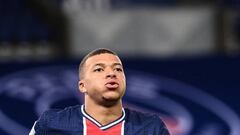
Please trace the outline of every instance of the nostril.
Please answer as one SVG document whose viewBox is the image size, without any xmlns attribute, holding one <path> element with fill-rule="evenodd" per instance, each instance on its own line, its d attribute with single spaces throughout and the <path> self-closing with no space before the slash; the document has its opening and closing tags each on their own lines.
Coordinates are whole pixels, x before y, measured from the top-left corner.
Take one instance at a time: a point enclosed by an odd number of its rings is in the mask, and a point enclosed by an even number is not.
<svg viewBox="0 0 240 135">
<path fill-rule="evenodd" d="M 116 77 L 116 75 L 114 74 L 108 74 L 107 77 Z"/>
</svg>

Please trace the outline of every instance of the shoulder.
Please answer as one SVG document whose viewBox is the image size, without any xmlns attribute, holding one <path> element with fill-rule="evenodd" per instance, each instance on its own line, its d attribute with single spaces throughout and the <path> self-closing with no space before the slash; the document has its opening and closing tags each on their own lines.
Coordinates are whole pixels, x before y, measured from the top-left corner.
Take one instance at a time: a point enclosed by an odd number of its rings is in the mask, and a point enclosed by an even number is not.
<svg viewBox="0 0 240 135">
<path fill-rule="evenodd" d="M 145 113 L 128 109 L 125 109 L 126 115 L 126 126 L 128 127 L 132 127 L 130 128 L 135 130 L 134 131 L 138 132 L 145 131 L 143 132 L 148 132 L 150 134 L 169 135 L 169 133 L 164 123 L 161 118 L 157 115 L 152 113 Z"/>
<path fill-rule="evenodd" d="M 76 125 L 78 125 L 74 123 L 79 123 L 80 118 L 81 120 L 80 106 L 79 105 L 75 106 L 71 106 L 64 109 L 52 109 L 44 112 L 40 117 L 36 124 L 40 127 L 55 128 L 67 128 L 67 127 Z"/>
<path fill-rule="evenodd" d="M 150 123 L 148 122 L 155 124 L 153 123 L 160 124 L 164 124 L 163 122 L 158 115 L 151 113 L 146 113 L 133 110 L 127 109 L 125 109 L 126 115 L 126 119 L 132 122 L 141 123 Z"/>
</svg>

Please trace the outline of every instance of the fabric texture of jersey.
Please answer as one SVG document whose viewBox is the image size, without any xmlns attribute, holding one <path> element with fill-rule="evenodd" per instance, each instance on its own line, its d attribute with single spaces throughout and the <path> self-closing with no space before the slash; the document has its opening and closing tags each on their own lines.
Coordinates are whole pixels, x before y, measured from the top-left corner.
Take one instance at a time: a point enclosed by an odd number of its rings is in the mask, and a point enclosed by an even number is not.
<svg viewBox="0 0 240 135">
<path fill-rule="evenodd" d="M 83 118 L 83 126 L 84 132 L 83 130 L 83 135 L 124 135 L 124 127 L 125 111 L 126 110 L 122 109 L 122 116 L 117 119 L 105 125 L 103 125 L 96 120 L 88 114 L 85 110 L 85 108 L 83 104 L 81 107 L 81 111 L 84 117 Z"/>
<path fill-rule="evenodd" d="M 86 130 L 85 126 L 84 125 L 84 119 L 89 119 L 85 116 L 84 115 L 82 111 L 82 107 L 79 105 L 75 106 L 74 106 L 66 108 L 62 110 L 51 110 L 44 112 L 41 116 L 38 121 L 36 121 L 34 125 L 32 130 L 29 135 L 83 135 L 87 135 L 85 130 Z M 156 115 L 151 114 L 147 114 L 131 110 L 126 108 L 127 109 L 123 109 L 125 115 L 121 122 L 112 125 L 108 128 L 102 130 L 108 130 L 115 126 L 119 126 L 119 123 L 123 125 L 122 130 L 124 130 L 123 135 L 170 135 L 165 125 L 161 119 Z M 100 126 L 99 129 L 101 128 Z"/>
</svg>

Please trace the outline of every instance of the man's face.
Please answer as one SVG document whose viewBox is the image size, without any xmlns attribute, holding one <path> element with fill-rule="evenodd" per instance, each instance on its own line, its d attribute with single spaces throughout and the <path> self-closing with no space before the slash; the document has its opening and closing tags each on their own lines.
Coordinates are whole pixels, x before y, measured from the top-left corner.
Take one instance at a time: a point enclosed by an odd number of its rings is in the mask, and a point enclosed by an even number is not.
<svg viewBox="0 0 240 135">
<path fill-rule="evenodd" d="M 86 94 L 85 98 L 89 98 L 86 100 L 91 100 L 96 103 L 103 104 L 105 104 L 111 102 L 116 102 L 120 100 L 124 94 L 126 87 L 126 83 L 125 76 L 120 58 L 112 54 L 104 53 L 105 54 L 101 54 L 93 56 L 87 59 L 83 69 L 84 70 L 84 74 L 83 79 L 79 81 L 79 85 L 80 91 Z"/>
</svg>

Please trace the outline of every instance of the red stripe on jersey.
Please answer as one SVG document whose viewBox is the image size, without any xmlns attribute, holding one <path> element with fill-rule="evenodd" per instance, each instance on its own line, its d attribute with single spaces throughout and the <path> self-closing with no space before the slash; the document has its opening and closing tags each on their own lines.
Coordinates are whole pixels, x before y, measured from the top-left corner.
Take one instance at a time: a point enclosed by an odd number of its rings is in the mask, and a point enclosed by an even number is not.
<svg viewBox="0 0 240 135">
<path fill-rule="evenodd" d="M 121 122 L 107 129 L 103 130 L 101 129 L 95 124 L 89 120 L 84 118 L 84 120 L 83 118 L 85 124 L 84 129 L 85 127 L 84 131 L 85 129 L 85 135 L 123 135 L 122 131 L 123 133 L 124 131 L 123 132 L 124 121 Z"/>
<path fill-rule="evenodd" d="M 83 135 L 124 135 L 124 126 L 125 112 L 123 108 L 122 109 L 122 116 L 116 120 L 106 125 L 102 125 L 96 120 L 92 117 L 86 112 L 85 113 L 84 105 L 81 106 L 81 111 L 83 115 L 83 124 L 84 128 Z"/>
</svg>

